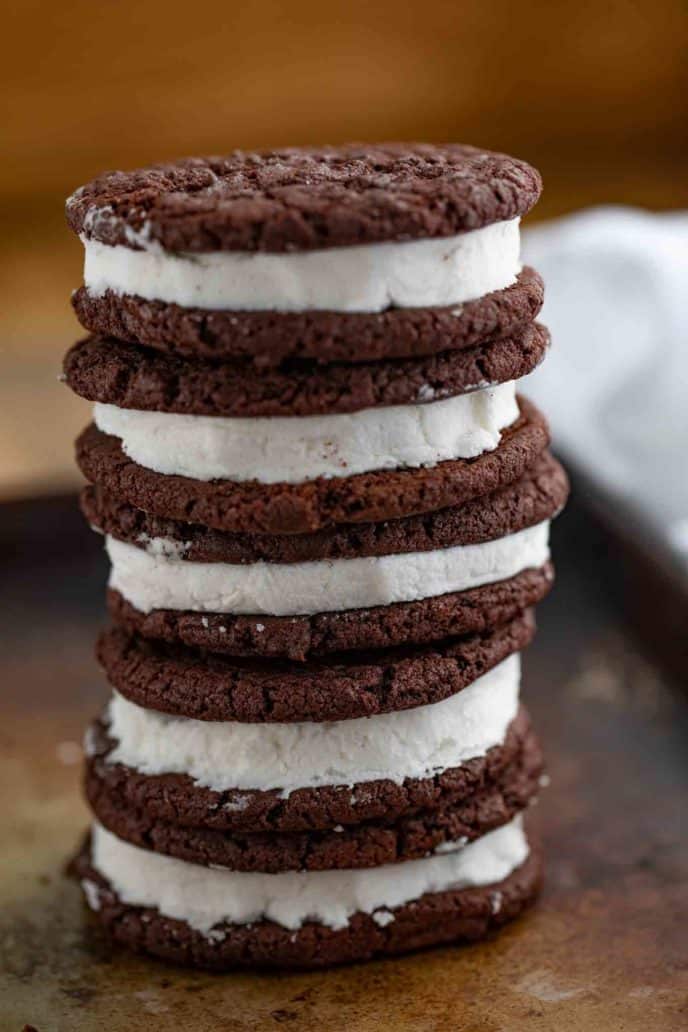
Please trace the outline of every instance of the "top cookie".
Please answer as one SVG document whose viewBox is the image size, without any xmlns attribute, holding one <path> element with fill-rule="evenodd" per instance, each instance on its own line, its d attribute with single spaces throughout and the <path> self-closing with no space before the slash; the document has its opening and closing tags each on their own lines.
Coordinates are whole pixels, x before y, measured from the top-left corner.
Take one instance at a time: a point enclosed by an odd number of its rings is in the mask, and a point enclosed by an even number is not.
<svg viewBox="0 0 688 1032">
<path fill-rule="evenodd" d="M 235 151 L 225 157 L 194 158 L 127 172 L 108 172 L 77 190 L 67 201 L 67 219 L 74 232 L 109 245 L 123 245 L 137 250 L 154 242 L 171 252 L 257 251 L 281 253 L 389 241 L 403 241 L 450 236 L 525 214 L 536 202 L 542 189 L 539 173 L 525 162 L 508 156 L 458 144 L 437 145 L 392 143 L 376 145 L 365 144 L 255 152 Z"/>
</svg>

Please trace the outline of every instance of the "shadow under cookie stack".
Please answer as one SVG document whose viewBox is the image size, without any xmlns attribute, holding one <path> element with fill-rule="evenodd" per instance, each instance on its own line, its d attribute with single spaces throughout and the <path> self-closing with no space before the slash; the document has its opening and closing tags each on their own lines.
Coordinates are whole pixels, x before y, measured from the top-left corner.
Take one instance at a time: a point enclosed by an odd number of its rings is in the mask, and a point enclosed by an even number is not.
<svg viewBox="0 0 688 1032">
<path fill-rule="evenodd" d="M 542 281 L 519 261 L 519 222 L 540 196 L 540 176 L 523 161 L 466 147 L 402 144 L 244 153 L 105 175 L 77 191 L 67 203 L 68 222 L 85 244 L 85 282 L 73 298 L 78 318 L 91 335 L 70 350 L 64 376 L 74 392 L 95 402 L 94 421 L 78 439 L 78 463 L 88 481 L 81 503 L 89 523 L 104 536 L 112 567 L 107 599 L 113 623 L 98 640 L 98 656 L 112 689 L 111 700 L 87 734 L 86 790 L 95 823 L 74 865 L 88 903 L 117 942 L 177 962 L 219 970 L 240 966 L 321 966 L 482 937 L 522 912 L 539 892 L 542 860 L 523 819 L 543 777 L 540 748 L 519 699 L 520 653 L 534 637 L 533 607 L 552 586 L 547 529 L 567 498 L 567 477 L 549 453 L 546 420 L 515 389 L 546 355 L 548 331 L 535 321 L 542 302 Z"/>
</svg>

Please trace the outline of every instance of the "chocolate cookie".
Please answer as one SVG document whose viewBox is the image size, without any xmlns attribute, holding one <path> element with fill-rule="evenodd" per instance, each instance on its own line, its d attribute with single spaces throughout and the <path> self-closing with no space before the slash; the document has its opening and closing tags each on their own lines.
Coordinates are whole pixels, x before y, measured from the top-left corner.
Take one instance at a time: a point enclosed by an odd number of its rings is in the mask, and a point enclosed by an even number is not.
<svg viewBox="0 0 688 1032">
<path fill-rule="evenodd" d="M 92 333 L 134 343 L 189 358 L 218 359 L 249 359 L 260 367 L 278 365 L 288 359 L 309 359 L 318 362 L 363 362 L 394 358 L 411 358 L 460 349 L 468 349 L 518 335 L 540 312 L 544 295 L 543 282 L 535 270 L 525 266 L 512 286 L 459 305 L 425 308 L 391 308 L 379 313 L 347 313 L 316 311 L 292 312 L 207 310 L 109 292 L 94 296 L 83 286 L 72 295 L 72 303 L 81 324 Z"/>
<path fill-rule="evenodd" d="M 403 953 L 443 943 L 478 940 L 522 913 L 537 897 L 542 883 L 542 862 L 539 848 L 530 840 L 531 851 L 522 865 L 501 881 L 488 886 L 426 894 L 415 901 L 392 909 L 389 922 L 376 922 L 375 917 L 359 912 L 340 930 L 309 922 L 295 932 L 265 920 L 248 925 L 219 925 L 211 938 L 203 935 L 182 921 L 163 916 L 157 909 L 133 906 L 122 902 L 109 884 L 92 866 L 88 841 L 72 865 L 72 873 L 81 880 L 91 907 L 97 911 L 97 919 L 117 943 L 134 950 L 148 953 L 170 962 L 217 971 L 241 967 L 264 968 L 321 968 L 338 964 Z"/>
<path fill-rule="evenodd" d="M 555 573 L 550 562 L 539 568 L 526 570 L 509 579 L 476 588 L 415 601 L 362 609 L 297 616 L 241 616 L 160 609 L 145 613 L 136 609 L 117 591 L 110 589 L 107 594 L 108 607 L 114 621 L 131 633 L 144 638 L 235 656 L 282 657 L 295 661 L 303 661 L 332 653 L 384 648 L 400 645 L 418 645 L 485 631 L 508 622 L 547 595 L 553 583 Z"/>
<path fill-rule="evenodd" d="M 329 662 L 293 663 L 244 660 L 141 640 L 116 627 L 102 633 L 96 652 L 111 685 L 129 700 L 145 708 L 203 720 L 256 722 L 333 721 L 379 714 L 437 702 L 463 689 L 511 654 L 528 647 L 536 630 L 532 610 L 499 627 L 464 639 L 455 639 L 415 649 L 401 648 L 332 658 Z"/>
<path fill-rule="evenodd" d="M 151 821 L 161 821 L 185 828 L 202 828 L 231 833 L 286 832 L 321 830 L 379 820 L 391 821 L 458 804 L 492 787 L 501 781 L 502 773 L 524 749 L 524 742 L 531 732 L 527 712 L 522 708 L 510 725 L 503 743 L 490 749 L 485 755 L 426 778 L 407 778 L 401 785 L 388 779 L 358 783 L 353 786 L 326 786 L 296 789 L 284 797 L 279 790 L 238 790 L 214 791 L 195 782 L 189 775 L 173 773 L 150 775 L 119 763 L 108 763 L 107 758 L 115 745 L 104 722 L 96 721 L 88 733 L 89 751 L 86 770 L 86 791 L 89 798 L 106 793 L 119 810 L 142 810 Z"/>
<path fill-rule="evenodd" d="M 147 240 L 171 252 L 247 251 L 284 252 L 380 242 L 450 236 L 525 214 L 537 201 L 542 188 L 538 171 L 516 158 L 467 146 L 392 143 L 313 148 L 289 148 L 268 152 L 235 152 L 223 157 L 193 158 L 126 172 L 107 172 L 79 189 L 67 200 L 67 220 L 75 233 L 109 244 L 136 248 L 137 235 L 145 231 Z"/>
<path fill-rule="evenodd" d="M 291 870 L 318 870 L 366 868 L 425 857 L 446 844 L 460 841 L 465 844 L 508 822 L 533 801 L 538 794 L 543 766 L 541 750 L 534 733 L 529 730 L 512 760 L 496 776 L 493 782 L 464 799 L 410 816 L 319 831 L 234 834 L 206 828 L 188 828 L 151 817 L 147 811 L 108 789 L 106 783 L 95 774 L 88 776 L 87 787 L 89 805 L 100 823 L 117 836 L 135 845 L 197 864 L 226 867 L 233 870 L 275 873 Z"/>
<path fill-rule="evenodd" d="M 109 339 L 90 338 L 76 344 L 64 357 L 64 378 L 73 391 L 86 399 L 125 408 L 194 415 L 236 417 L 302 416 L 354 412 L 373 407 L 413 404 L 444 399 L 490 385 L 518 379 L 529 374 L 543 359 L 549 344 L 549 334 L 541 324 L 531 323 L 514 336 L 473 348 L 416 359 L 379 361 L 374 363 L 316 365 L 312 362 L 292 361 L 279 368 L 259 368 L 245 361 L 189 361 Z"/>
<path fill-rule="evenodd" d="M 290 534 L 307 533 L 338 523 L 378 522 L 458 505 L 489 494 L 520 478 L 549 444 L 549 431 L 543 415 L 527 400 L 520 397 L 520 418 L 502 432 L 500 446 L 473 459 L 448 460 L 431 467 L 363 473 L 348 477 L 321 478 L 301 483 L 261 484 L 257 482 L 202 481 L 180 476 L 159 474 L 130 460 L 123 452 L 118 438 L 100 432 L 93 424 L 77 438 L 77 462 L 85 477 L 137 508 L 162 516 L 235 532 Z"/>
<path fill-rule="evenodd" d="M 180 556 L 187 561 L 238 564 L 261 562 L 289 563 L 421 552 L 479 543 L 505 536 L 554 517 L 562 508 L 568 495 L 568 481 L 564 470 L 548 451 L 544 451 L 520 479 L 484 498 L 478 498 L 463 505 L 426 514 L 377 523 L 363 523 L 335 526 L 310 534 L 291 535 L 237 534 L 159 517 L 136 508 L 109 493 L 99 485 L 88 485 L 81 494 L 81 508 L 90 525 L 101 532 L 142 548 L 152 539 L 164 538 L 175 542 Z"/>
</svg>

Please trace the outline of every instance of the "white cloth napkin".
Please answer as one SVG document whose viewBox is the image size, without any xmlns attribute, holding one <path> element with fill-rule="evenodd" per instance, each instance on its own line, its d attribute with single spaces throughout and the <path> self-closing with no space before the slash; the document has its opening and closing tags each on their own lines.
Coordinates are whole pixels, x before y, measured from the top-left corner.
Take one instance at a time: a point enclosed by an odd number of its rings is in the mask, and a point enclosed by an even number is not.
<svg viewBox="0 0 688 1032">
<path fill-rule="evenodd" d="M 522 259 L 539 270 L 545 281 L 545 304 L 541 318 L 551 329 L 553 344 L 545 363 L 526 381 L 525 392 L 545 410 L 553 430 L 555 449 L 586 479 L 610 516 L 640 544 L 657 553 L 680 575 L 688 577 L 688 213 L 654 214 L 622 207 L 606 207 L 577 213 L 525 231 Z"/>
</svg>

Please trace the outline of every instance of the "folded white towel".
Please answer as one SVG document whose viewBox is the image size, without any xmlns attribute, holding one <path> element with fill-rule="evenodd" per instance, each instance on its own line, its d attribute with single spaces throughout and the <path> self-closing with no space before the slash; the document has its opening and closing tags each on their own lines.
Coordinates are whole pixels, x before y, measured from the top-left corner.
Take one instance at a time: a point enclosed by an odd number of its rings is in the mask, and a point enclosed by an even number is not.
<svg viewBox="0 0 688 1032">
<path fill-rule="evenodd" d="M 665 554 L 676 571 L 688 575 L 688 213 L 655 214 L 619 207 L 608 207 L 582 212 L 538 226 L 525 232 L 523 261 L 536 267 L 546 282 L 546 298 L 542 318 L 552 331 L 553 347 L 547 360 L 525 384 L 526 392 L 543 407 L 551 421 L 555 446 L 573 468 L 587 477 L 612 516 L 643 543 Z"/>
</svg>

